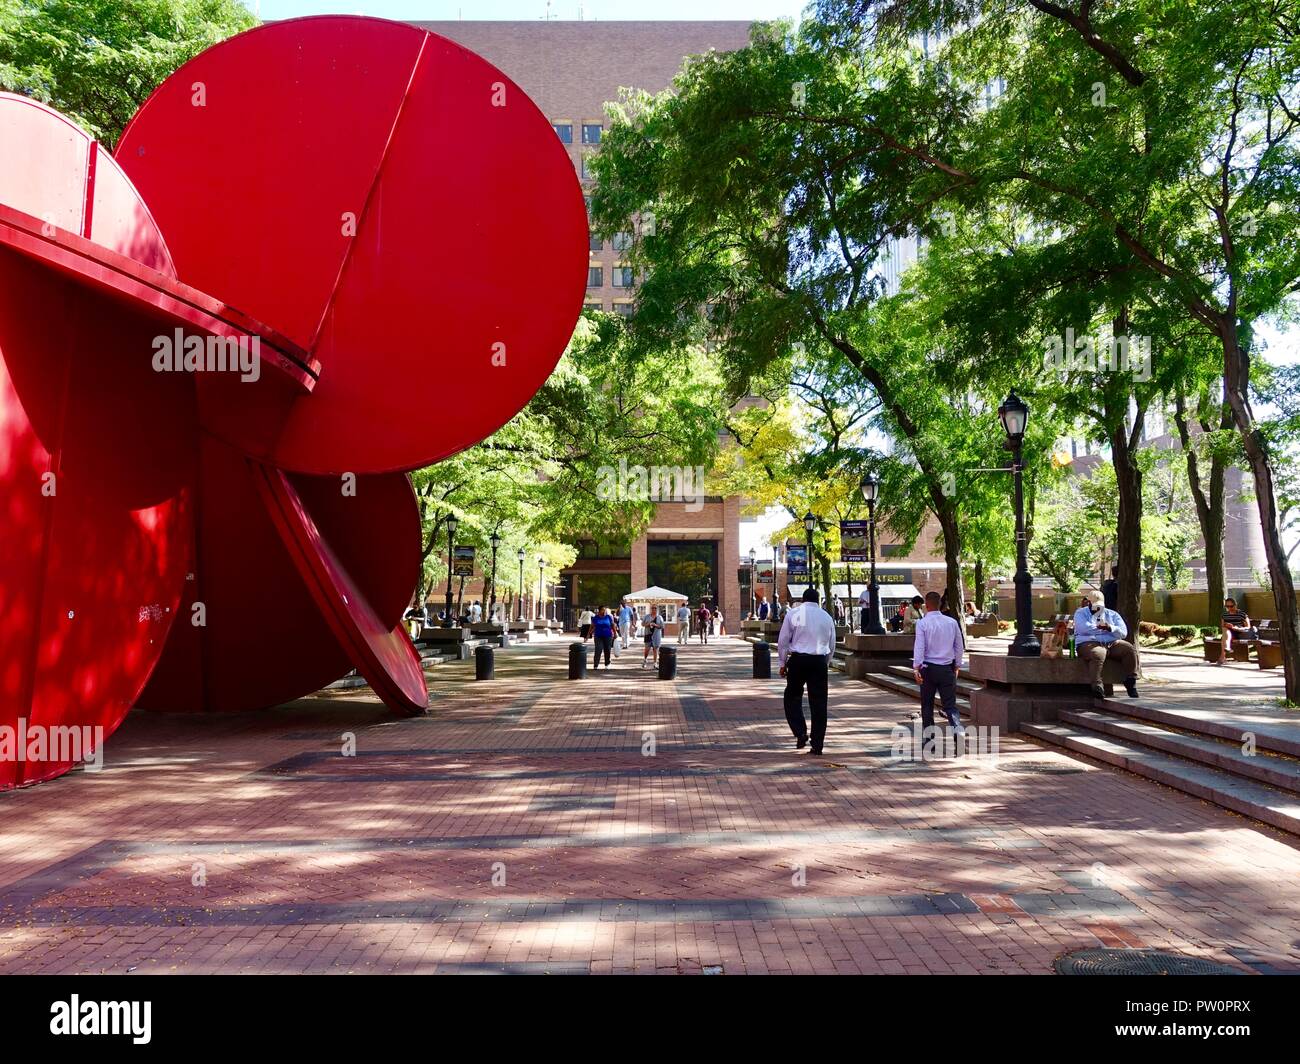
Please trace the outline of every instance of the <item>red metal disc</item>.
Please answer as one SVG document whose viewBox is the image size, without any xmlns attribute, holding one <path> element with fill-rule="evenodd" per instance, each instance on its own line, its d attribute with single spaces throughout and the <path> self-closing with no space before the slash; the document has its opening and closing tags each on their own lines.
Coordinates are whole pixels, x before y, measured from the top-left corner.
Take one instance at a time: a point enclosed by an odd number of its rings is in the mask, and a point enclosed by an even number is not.
<svg viewBox="0 0 1300 1064">
<path fill-rule="evenodd" d="M 25 734 L 28 742 L 0 758 L 0 789 L 56 777 L 93 751 L 119 724 L 154 667 L 174 618 L 187 566 L 187 535 L 194 454 L 194 386 L 188 376 L 153 373 L 149 356 L 160 323 L 153 313 L 84 284 L 0 242 L 0 619 L 0 722 L 11 739 Z M 171 270 L 166 248 L 147 210 L 113 163 L 64 117 L 25 98 L 0 94 L 0 140 L 9 156 L 0 167 L 0 202 L 29 216 L 28 229 L 56 236 L 65 229 L 162 271 Z"/>
<path fill-rule="evenodd" d="M 483 439 L 521 409 L 553 369 L 581 310 L 587 259 L 587 227 L 581 192 L 572 164 L 547 120 L 520 89 L 496 68 L 454 43 L 408 25 L 367 18 L 324 16 L 261 26 L 205 51 L 166 80 L 133 118 L 116 153 L 165 230 L 181 279 L 275 327 L 320 359 L 322 375 L 313 395 L 294 401 L 283 432 L 274 443 L 237 425 L 212 426 L 234 444 L 283 468 L 312 474 L 416 469 Z"/>
<path fill-rule="evenodd" d="M 149 710 L 234 712 L 280 704 L 317 691 L 354 668 L 351 648 L 342 644 L 301 573 L 259 491 L 248 458 L 205 433 L 200 444 L 199 504 L 195 525 L 195 566 L 188 576 L 180 614 L 160 662 L 137 704 Z M 418 511 L 409 479 L 404 473 L 357 477 L 354 492 L 338 478 L 296 477 L 295 484 L 313 523 L 357 591 L 354 597 L 391 626 L 399 621 L 418 579 L 421 535 Z"/>
</svg>

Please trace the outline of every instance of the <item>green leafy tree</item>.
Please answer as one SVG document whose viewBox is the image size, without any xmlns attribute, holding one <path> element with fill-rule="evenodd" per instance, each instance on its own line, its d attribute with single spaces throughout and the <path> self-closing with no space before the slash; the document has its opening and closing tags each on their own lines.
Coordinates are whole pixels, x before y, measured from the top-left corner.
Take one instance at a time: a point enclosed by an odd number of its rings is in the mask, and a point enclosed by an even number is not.
<svg viewBox="0 0 1300 1064">
<path fill-rule="evenodd" d="M 208 47 L 257 24 L 255 17 L 237 0 L 0 0 L 0 88 L 30 96 L 63 112 L 112 149 L 128 120 L 161 82 L 179 66 Z"/>
</svg>

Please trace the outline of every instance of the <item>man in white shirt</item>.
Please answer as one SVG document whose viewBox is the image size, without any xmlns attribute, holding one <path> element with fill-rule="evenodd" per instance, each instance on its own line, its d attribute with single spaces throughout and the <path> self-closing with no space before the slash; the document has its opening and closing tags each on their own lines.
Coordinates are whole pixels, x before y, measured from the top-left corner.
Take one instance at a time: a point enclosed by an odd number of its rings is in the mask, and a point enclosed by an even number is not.
<svg viewBox="0 0 1300 1064">
<path fill-rule="evenodd" d="M 470 624 L 476 624 L 481 623 L 482 619 L 482 606 L 476 599 L 470 607 L 469 614 Z"/>
<path fill-rule="evenodd" d="M 923 741 L 928 742 L 934 727 L 934 702 L 936 693 L 940 696 L 942 708 L 955 736 L 965 735 L 956 704 L 956 677 L 963 665 L 964 648 L 960 626 L 955 619 L 941 612 L 942 599 L 938 592 L 931 591 L 924 597 L 925 613 L 915 624 L 913 659 L 914 675 L 920 689 L 923 735 Z"/>
<path fill-rule="evenodd" d="M 1135 647 L 1124 638 L 1128 633 L 1126 624 L 1119 613 L 1103 606 L 1104 598 L 1102 592 L 1088 591 L 1083 595 L 1083 604 L 1074 616 L 1074 632 L 1076 656 L 1087 663 L 1092 693 L 1097 697 L 1105 697 L 1102 675 L 1105 662 L 1110 658 L 1119 661 L 1125 672 L 1124 684 L 1129 698 L 1139 697 L 1136 685 L 1137 655 Z"/>
<path fill-rule="evenodd" d="M 834 620 L 819 604 L 817 589 L 810 587 L 803 592 L 801 604 L 786 611 L 778 639 L 780 674 L 788 679 L 784 694 L 784 707 L 787 721 L 796 739 L 796 749 L 801 749 L 810 742 L 803 712 L 803 692 L 806 684 L 812 723 L 810 754 L 821 756 L 827 725 L 828 664 L 835 650 L 836 636 Z"/>
</svg>

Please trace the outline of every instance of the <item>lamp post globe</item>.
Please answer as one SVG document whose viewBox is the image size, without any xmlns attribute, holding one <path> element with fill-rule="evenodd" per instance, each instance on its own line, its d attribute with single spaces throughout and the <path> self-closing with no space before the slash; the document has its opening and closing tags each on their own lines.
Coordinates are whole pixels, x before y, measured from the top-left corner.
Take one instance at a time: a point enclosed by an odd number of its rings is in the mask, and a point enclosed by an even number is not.
<svg viewBox="0 0 1300 1064">
<path fill-rule="evenodd" d="M 861 619 L 863 634 L 882 635 L 886 633 L 882 621 L 876 565 L 875 526 L 874 508 L 879 496 L 880 483 L 874 472 L 864 475 L 859 485 L 862 496 L 868 505 L 869 557 L 870 570 L 868 589 L 868 605 Z"/>
<path fill-rule="evenodd" d="M 1010 656 L 1039 656 L 1041 646 L 1034 632 L 1032 613 L 1032 577 L 1028 570 L 1027 547 L 1024 513 L 1022 446 L 1029 415 L 1029 406 L 1012 390 L 997 410 L 1006 438 L 1004 446 L 1012 452 L 1012 462 L 1016 539 L 1016 572 L 1014 578 L 1015 590 L 1016 634 L 1008 650 Z"/>
</svg>

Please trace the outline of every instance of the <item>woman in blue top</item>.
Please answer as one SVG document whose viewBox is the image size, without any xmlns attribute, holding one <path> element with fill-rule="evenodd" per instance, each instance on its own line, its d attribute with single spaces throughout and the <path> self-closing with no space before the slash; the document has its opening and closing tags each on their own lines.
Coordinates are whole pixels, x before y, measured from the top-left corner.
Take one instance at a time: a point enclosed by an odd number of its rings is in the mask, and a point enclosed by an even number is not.
<svg viewBox="0 0 1300 1064">
<path fill-rule="evenodd" d="M 610 668 L 610 659 L 613 641 L 618 629 L 616 621 L 604 605 L 601 605 L 592 621 L 592 633 L 594 637 L 595 651 L 595 668 L 599 668 L 602 651 L 604 655 L 606 669 Z"/>
</svg>

